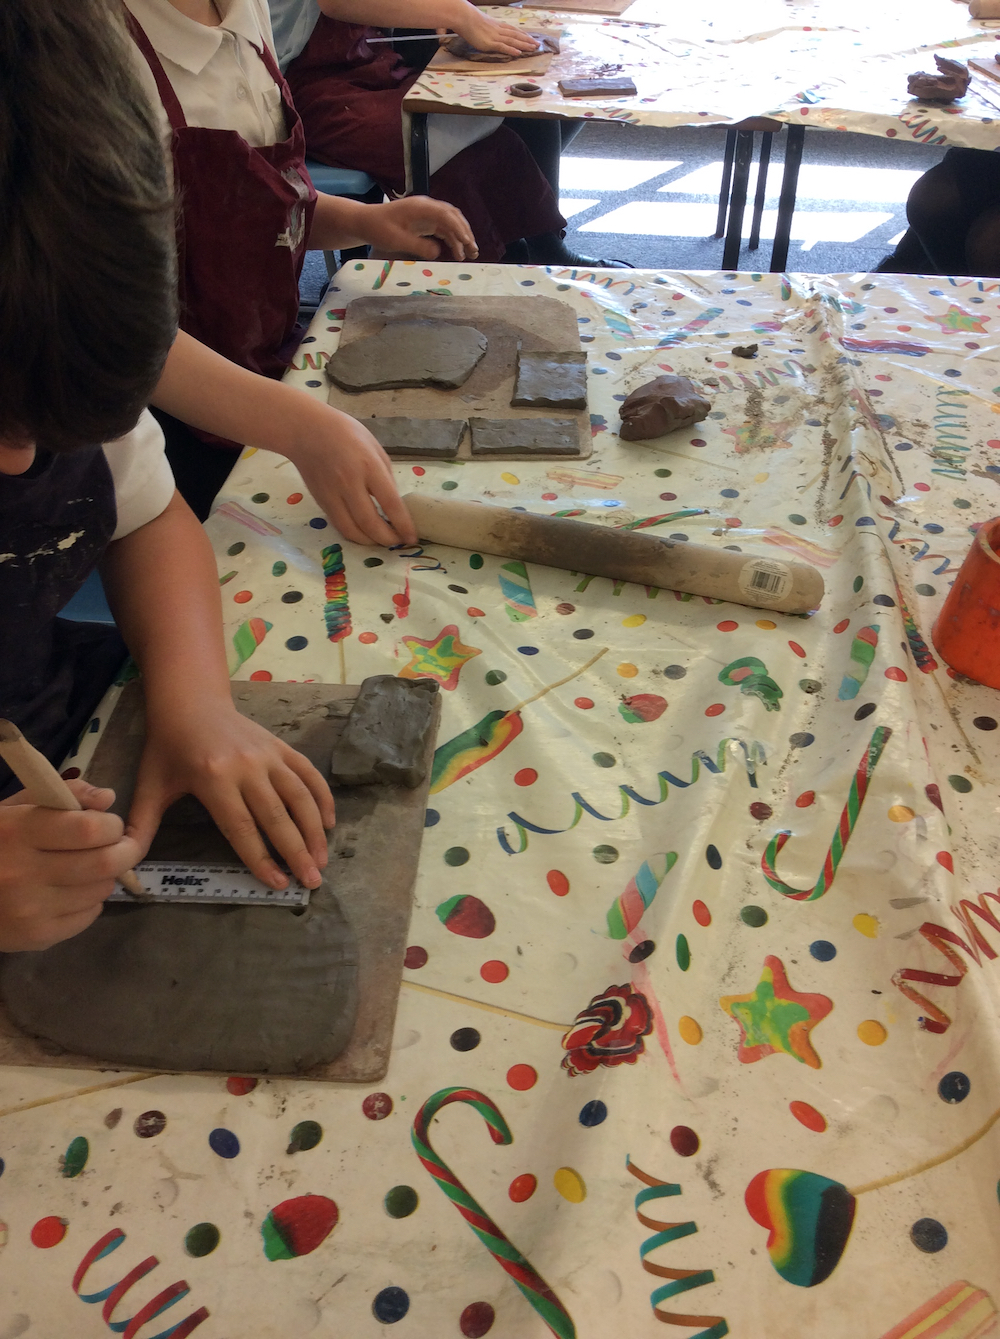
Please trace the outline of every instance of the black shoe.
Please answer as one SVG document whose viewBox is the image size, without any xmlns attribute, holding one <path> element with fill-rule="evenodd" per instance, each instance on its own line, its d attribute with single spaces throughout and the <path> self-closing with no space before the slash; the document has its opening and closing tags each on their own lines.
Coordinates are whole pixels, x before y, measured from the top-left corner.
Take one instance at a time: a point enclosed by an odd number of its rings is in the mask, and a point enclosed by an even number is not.
<svg viewBox="0 0 1000 1339">
<path fill-rule="evenodd" d="M 533 236 L 525 240 L 530 263 L 538 265 L 559 266 L 568 266 L 578 268 L 635 268 L 629 262 L 618 259 L 596 259 L 580 255 L 568 249 L 562 236 L 555 232 Z"/>
<path fill-rule="evenodd" d="M 531 263 L 528 252 L 527 244 L 524 239 L 519 239 L 508 244 L 507 248 L 500 262 L 502 264 L 527 264 Z"/>
</svg>

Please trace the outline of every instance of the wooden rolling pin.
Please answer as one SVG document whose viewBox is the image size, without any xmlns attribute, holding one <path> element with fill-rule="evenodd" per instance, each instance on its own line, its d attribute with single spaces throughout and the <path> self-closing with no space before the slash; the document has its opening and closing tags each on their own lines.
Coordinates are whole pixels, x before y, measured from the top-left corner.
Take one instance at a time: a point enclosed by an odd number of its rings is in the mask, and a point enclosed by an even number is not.
<svg viewBox="0 0 1000 1339">
<path fill-rule="evenodd" d="M 825 591 L 821 573 L 807 564 L 662 538 L 641 532 L 607 528 L 567 518 L 536 515 L 488 505 L 410 493 L 403 498 L 421 539 L 567 570 L 684 592 L 786 613 L 805 613 L 818 607 Z"/>
</svg>

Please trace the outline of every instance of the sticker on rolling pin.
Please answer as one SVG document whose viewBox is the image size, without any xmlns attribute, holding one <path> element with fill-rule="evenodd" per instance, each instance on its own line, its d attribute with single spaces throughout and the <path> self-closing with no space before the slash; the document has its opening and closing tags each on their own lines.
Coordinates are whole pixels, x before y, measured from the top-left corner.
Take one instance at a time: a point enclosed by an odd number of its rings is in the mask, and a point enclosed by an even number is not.
<svg viewBox="0 0 1000 1339">
<path fill-rule="evenodd" d="M 135 898 L 118 885 L 107 900 L 140 905 L 144 902 L 154 902 L 303 907 L 309 904 L 310 891 L 293 879 L 285 890 L 276 890 L 254 877 L 242 866 L 216 864 L 204 865 L 158 861 L 145 861 L 136 866 L 136 873 L 146 894 L 146 899 Z"/>
<path fill-rule="evenodd" d="M 793 580 L 789 567 L 780 561 L 761 558 L 756 558 L 744 563 L 739 573 L 738 584 L 743 595 L 753 604 L 768 604 L 780 602 L 792 586 Z"/>
</svg>

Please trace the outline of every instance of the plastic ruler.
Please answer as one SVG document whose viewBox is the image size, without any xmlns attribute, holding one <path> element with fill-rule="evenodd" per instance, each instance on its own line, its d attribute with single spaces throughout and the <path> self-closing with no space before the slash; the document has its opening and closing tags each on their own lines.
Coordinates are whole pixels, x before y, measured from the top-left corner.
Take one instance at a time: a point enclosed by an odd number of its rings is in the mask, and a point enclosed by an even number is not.
<svg viewBox="0 0 1000 1339">
<path fill-rule="evenodd" d="M 184 903 L 281 906 L 285 908 L 307 906 L 311 891 L 293 879 L 286 889 L 279 891 L 256 879 L 242 866 L 211 864 L 202 865 L 159 861 L 145 861 L 136 866 L 136 872 L 151 901 L 163 903 Z M 141 901 L 117 885 L 108 901 L 137 905 Z"/>
</svg>

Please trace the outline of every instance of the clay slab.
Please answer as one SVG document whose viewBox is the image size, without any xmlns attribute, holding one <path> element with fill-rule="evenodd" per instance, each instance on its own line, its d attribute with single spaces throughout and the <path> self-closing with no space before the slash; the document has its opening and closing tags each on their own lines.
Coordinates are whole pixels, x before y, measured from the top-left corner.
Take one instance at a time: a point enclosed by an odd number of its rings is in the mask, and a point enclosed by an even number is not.
<svg viewBox="0 0 1000 1339">
<path fill-rule="evenodd" d="M 467 426 L 465 419 L 426 419 L 406 417 L 376 417 L 359 419 L 376 438 L 390 456 L 400 458 L 431 458 L 452 459 L 456 456 Z"/>
<path fill-rule="evenodd" d="M 329 835 L 330 862 L 324 874 L 357 938 L 357 1013 L 349 1044 L 337 1059 L 288 1077 L 355 1083 L 376 1083 L 387 1071 L 405 951 L 415 877 L 422 837 L 434 741 L 432 731 L 425 764 L 428 775 L 419 787 L 336 787 L 337 825 Z M 324 773 L 357 691 L 358 686 L 233 682 L 233 699 L 237 708 L 298 749 Z M 117 790 L 114 812 L 127 814 L 145 731 L 140 686 L 128 684 L 108 723 L 85 778 L 95 785 L 111 785 Z M 186 797 L 168 810 L 149 853 L 149 859 L 237 863 L 235 855 L 198 802 Z M 0 1064 L 72 1068 L 115 1068 L 104 1058 L 89 1052 L 62 1052 L 18 1030 L 5 1007 L 0 1007 Z M 255 908 L 263 916 L 282 916 L 287 909 Z M 175 908 L 180 913 L 198 912 L 194 906 Z M 435 714 L 439 716 L 439 696 L 434 696 Z"/>
<path fill-rule="evenodd" d="M 513 406 L 535 408 L 584 409 L 587 403 L 586 392 L 586 355 L 583 351 L 547 352 L 531 352 L 519 350 L 515 390 L 511 402 Z"/>
<path fill-rule="evenodd" d="M 572 419 L 539 418 L 535 419 L 498 419 L 470 418 L 472 457 L 487 457 L 506 456 L 513 452 L 543 456 L 576 456 L 578 452 L 576 425 Z"/>
<path fill-rule="evenodd" d="M 366 391 L 426 387 L 454 389 L 463 385 L 486 353 L 487 337 L 474 327 L 433 320 L 404 321 L 391 323 L 377 334 L 360 339 L 338 349 L 329 359 L 326 369 L 329 376 L 342 390 L 357 393 Z"/>
<path fill-rule="evenodd" d="M 632 79 L 627 77 L 617 77 L 613 78 L 571 78 L 560 80 L 558 86 L 564 97 L 572 98 L 579 97 L 616 97 L 637 96 L 637 89 Z"/>
<path fill-rule="evenodd" d="M 438 683 L 428 679 L 406 680 L 390 675 L 378 675 L 365 679 L 331 755 L 329 774 L 334 785 L 370 785 L 380 783 L 415 788 L 425 777 L 428 736 L 435 729 Z"/>
</svg>

